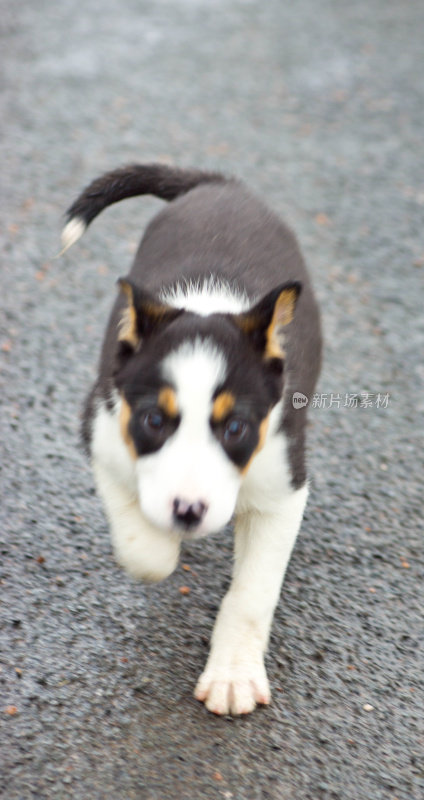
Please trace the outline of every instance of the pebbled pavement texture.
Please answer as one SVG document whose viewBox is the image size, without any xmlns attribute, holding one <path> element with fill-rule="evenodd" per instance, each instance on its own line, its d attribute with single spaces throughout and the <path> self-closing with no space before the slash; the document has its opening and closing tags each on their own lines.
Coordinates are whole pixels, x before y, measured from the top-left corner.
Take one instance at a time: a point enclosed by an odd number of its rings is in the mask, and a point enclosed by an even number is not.
<svg viewBox="0 0 424 800">
<path fill-rule="evenodd" d="M 43 798 L 170 800 L 416 800 L 424 796 L 422 463 L 423 459 L 423 228 L 424 194 L 422 3 L 391 0 L 299 0 L 295 3 L 251 0 L 106 0 L 21 2 L 2 7 L 2 140 L 1 445 L 1 628 L 0 794 L 8 800 Z M 160 205 L 158 200 L 136 199 L 107 210 L 69 253 L 56 261 L 63 212 L 88 180 L 122 163 L 160 159 L 183 165 L 203 166 L 243 177 L 297 230 L 322 306 L 326 346 L 325 366 L 310 417 L 310 502 L 277 611 L 267 663 L 273 691 L 273 705 L 243 719 L 215 718 L 191 697 L 205 659 L 213 621 L 231 571 L 231 532 L 185 548 L 182 565 L 167 582 L 151 588 L 132 582 L 113 562 L 105 521 L 78 439 L 79 409 L 92 376 L 117 277 L 126 273 L 143 226 Z"/>
</svg>

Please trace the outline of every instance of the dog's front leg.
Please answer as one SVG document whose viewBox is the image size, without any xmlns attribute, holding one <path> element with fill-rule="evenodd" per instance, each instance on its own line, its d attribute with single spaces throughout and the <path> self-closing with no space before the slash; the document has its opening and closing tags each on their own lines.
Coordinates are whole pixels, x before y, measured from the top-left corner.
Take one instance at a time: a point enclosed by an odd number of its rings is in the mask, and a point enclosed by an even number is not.
<svg viewBox="0 0 424 800">
<path fill-rule="evenodd" d="M 110 472 L 98 463 L 94 462 L 93 467 L 97 488 L 102 499 L 109 520 L 111 536 L 117 561 L 134 577 L 149 582 L 154 582 L 162 580 L 170 575 L 176 567 L 180 551 L 181 537 L 176 533 L 161 530 L 152 524 L 141 512 L 136 494 L 125 486 L 117 482 Z"/>
<path fill-rule="evenodd" d="M 270 511 L 263 513 L 254 510 L 238 515 L 235 526 L 235 561 L 233 579 L 229 590 L 223 600 L 213 631 L 211 650 L 206 667 L 196 686 L 195 697 L 204 702 L 208 709 L 217 714 L 246 714 L 252 711 L 257 703 L 269 704 L 271 695 L 264 663 L 264 659 L 274 610 L 278 600 L 284 575 L 301 522 L 307 496 L 307 486 L 294 491 Z"/>
</svg>

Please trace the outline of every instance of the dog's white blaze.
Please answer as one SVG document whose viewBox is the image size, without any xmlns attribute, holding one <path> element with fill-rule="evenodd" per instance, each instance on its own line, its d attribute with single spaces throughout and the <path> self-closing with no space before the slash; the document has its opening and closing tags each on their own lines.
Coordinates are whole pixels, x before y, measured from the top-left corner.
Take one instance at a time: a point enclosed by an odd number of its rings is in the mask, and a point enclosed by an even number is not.
<svg viewBox="0 0 424 800">
<path fill-rule="evenodd" d="M 245 293 L 238 292 L 226 282 L 216 280 L 213 276 L 204 280 L 196 282 L 189 281 L 179 284 L 172 289 L 162 292 L 161 297 L 162 301 L 176 308 L 181 308 L 205 316 L 215 313 L 231 313 L 236 314 L 246 310 L 251 306 L 251 302 Z"/>
<path fill-rule="evenodd" d="M 191 504 L 201 501 L 208 509 L 202 522 L 193 535 L 197 537 L 219 530 L 229 522 L 234 510 L 241 481 L 240 473 L 228 458 L 213 435 L 210 426 L 213 393 L 225 377 L 226 369 L 225 357 L 211 342 L 199 340 L 185 343 L 165 360 L 162 368 L 164 379 L 170 381 L 175 388 L 181 421 L 177 430 L 157 453 L 137 459 L 137 468 L 140 504 L 143 513 L 160 527 L 167 528 L 172 527 L 172 512 L 174 500 L 179 499 Z"/>
</svg>

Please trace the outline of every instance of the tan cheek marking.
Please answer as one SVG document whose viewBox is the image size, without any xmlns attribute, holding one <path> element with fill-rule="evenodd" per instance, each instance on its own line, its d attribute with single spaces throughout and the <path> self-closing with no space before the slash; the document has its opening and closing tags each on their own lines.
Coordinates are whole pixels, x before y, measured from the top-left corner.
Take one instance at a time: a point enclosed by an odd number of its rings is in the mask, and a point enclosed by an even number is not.
<svg viewBox="0 0 424 800">
<path fill-rule="evenodd" d="M 175 418 L 177 417 L 179 412 L 178 410 L 177 397 L 175 391 L 169 387 L 165 387 L 160 390 L 158 397 L 158 406 L 168 417 Z"/>
<path fill-rule="evenodd" d="M 255 457 L 262 449 L 265 443 L 269 425 L 270 411 L 266 418 L 264 418 L 260 424 L 259 429 L 259 438 L 258 443 L 255 449 L 246 465 L 240 470 L 242 476 L 246 475 Z"/>
<path fill-rule="evenodd" d="M 234 395 L 230 392 L 222 392 L 215 398 L 212 409 L 212 417 L 213 421 L 217 423 L 223 420 L 233 409 L 235 405 L 235 399 Z"/>
<path fill-rule="evenodd" d="M 131 417 L 131 410 L 129 405 L 123 395 L 121 397 L 120 424 L 120 429 L 122 437 L 130 453 L 131 457 L 136 461 L 138 457 L 137 452 L 132 438 L 129 431 L 129 425 Z"/>
</svg>

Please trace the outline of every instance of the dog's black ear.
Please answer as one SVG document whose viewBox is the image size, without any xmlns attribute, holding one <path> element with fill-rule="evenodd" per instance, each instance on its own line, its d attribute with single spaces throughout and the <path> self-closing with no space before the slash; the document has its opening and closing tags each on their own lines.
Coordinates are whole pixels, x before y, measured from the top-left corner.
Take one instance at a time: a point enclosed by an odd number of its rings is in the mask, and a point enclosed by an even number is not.
<svg viewBox="0 0 424 800">
<path fill-rule="evenodd" d="M 122 278 L 117 281 L 121 291 L 127 299 L 127 304 L 122 317 L 119 333 L 119 340 L 124 348 L 134 351 L 138 348 L 142 340 L 160 326 L 166 324 L 174 319 L 182 313 L 182 309 L 177 309 L 162 303 L 143 291 L 127 278 Z"/>
<path fill-rule="evenodd" d="M 295 281 L 278 286 L 249 310 L 233 317 L 234 321 L 249 338 L 252 342 L 263 354 L 265 359 L 284 359 L 284 328 L 290 323 L 293 318 L 297 301 L 302 288 L 300 282 Z"/>
</svg>

